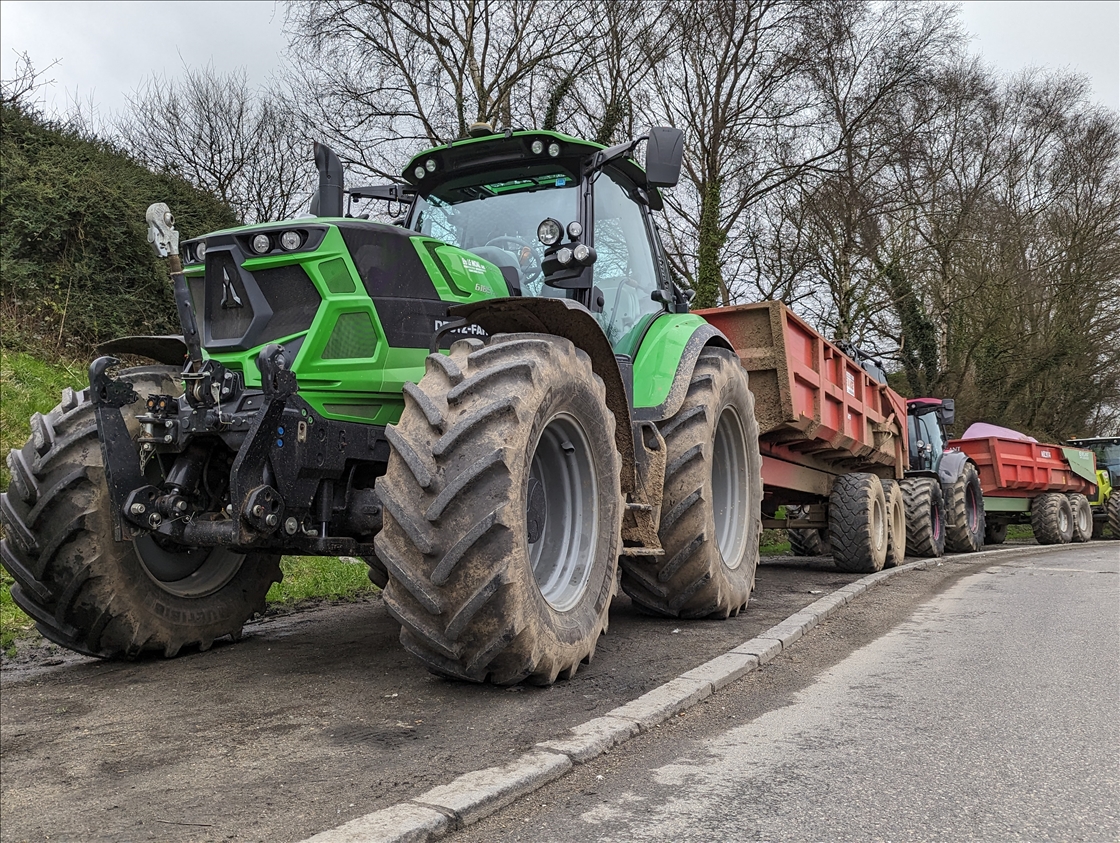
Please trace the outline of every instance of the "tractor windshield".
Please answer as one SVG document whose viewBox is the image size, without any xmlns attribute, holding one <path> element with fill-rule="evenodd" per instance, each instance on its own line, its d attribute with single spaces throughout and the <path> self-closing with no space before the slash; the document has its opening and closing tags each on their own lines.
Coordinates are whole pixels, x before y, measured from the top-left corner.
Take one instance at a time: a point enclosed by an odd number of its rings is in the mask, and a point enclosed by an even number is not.
<svg viewBox="0 0 1120 843">
<path fill-rule="evenodd" d="M 440 186 L 426 196 L 418 196 L 412 210 L 411 227 L 418 232 L 470 251 L 497 265 L 515 267 L 520 275 L 522 293 L 528 295 L 542 295 L 543 282 L 541 267 L 543 248 L 536 236 L 537 225 L 550 216 L 565 225 L 577 218 L 577 182 L 567 173 L 543 172 L 500 181 L 464 184 L 457 180 Z M 561 290 L 543 294 L 564 295 Z"/>
</svg>

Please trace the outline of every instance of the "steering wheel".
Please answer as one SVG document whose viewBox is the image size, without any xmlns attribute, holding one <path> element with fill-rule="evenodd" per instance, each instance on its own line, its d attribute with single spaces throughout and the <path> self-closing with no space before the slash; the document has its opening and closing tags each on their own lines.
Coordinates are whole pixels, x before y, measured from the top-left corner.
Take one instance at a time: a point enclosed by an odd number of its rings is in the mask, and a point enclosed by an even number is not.
<svg viewBox="0 0 1120 843">
<path fill-rule="evenodd" d="M 493 238 L 483 245 L 488 246 L 493 246 L 514 254 L 517 259 L 523 281 L 522 287 L 534 283 L 543 278 L 542 259 L 535 246 L 528 241 L 514 236 L 503 235 Z"/>
</svg>

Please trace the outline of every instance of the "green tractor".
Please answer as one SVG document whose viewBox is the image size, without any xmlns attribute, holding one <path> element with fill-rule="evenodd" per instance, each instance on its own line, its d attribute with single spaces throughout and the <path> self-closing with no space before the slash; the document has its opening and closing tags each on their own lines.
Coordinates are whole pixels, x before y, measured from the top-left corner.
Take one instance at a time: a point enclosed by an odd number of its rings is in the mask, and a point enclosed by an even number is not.
<svg viewBox="0 0 1120 843">
<path fill-rule="evenodd" d="M 1067 441 L 1068 445 L 1092 451 L 1096 459 L 1097 493 L 1095 498 L 1090 499 L 1093 521 L 1092 538 L 1101 538 L 1107 528 L 1114 538 L 1120 538 L 1120 437 L 1097 437 Z"/>
<path fill-rule="evenodd" d="M 3 564 L 15 579 L 12 595 L 47 638 L 79 652 L 107 658 L 208 648 L 219 636 L 238 637 L 246 620 L 262 610 L 282 554 L 361 556 L 401 628 L 401 643 L 434 673 L 471 681 L 550 683 L 573 674 L 593 653 L 619 584 L 643 612 L 677 618 L 728 617 L 746 607 L 756 574 L 761 488 L 757 427 L 746 375 L 725 336 L 689 310 L 690 295 L 673 282 L 653 218 L 682 166 L 682 133 L 655 127 L 646 137 L 610 148 L 550 131 L 487 131 L 416 155 L 398 184 L 346 189 L 338 157 L 317 144 L 319 188 L 311 217 L 235 228 L 180 242 L 167 206 L 149 208 L 150 240 L 169 261 L 184 336 L 114 340 L 91 365 L 89 390 L 66 390 L 58 408 L 32 418 L 29 443 L 8 455 L 12 484 L 2 498 Z M 347 214 L 347 199 L 389 202 L 405 214 L 393 225 Z M 122 369 L 118 354 L 155 360 L 153 365 Z M 633 157 L 645 140 L 645 168 Z"/>
</svg>

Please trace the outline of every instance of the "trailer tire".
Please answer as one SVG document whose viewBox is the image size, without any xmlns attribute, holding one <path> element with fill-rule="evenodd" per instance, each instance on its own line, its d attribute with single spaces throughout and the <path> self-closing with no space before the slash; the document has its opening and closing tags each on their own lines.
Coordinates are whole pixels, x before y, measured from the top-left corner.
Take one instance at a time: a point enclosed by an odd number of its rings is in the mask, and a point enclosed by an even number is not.
<svg viewBox="0 0 1120 843">
<path fill-rule="evenodd" d="M 730 617 L 748 605 L 759 556 L 762 491 L 758 428 L 746 372 L 736 356 L 723 349 L 710 348 L 700 352 L 683 405 L 675 415 L 659 425 L 666 445 L 666 467 L 659 536 L 665 555 L 658 557 L 622 557 L 622 588 L 641 609 L 653 614 L 680 618 Z"/>
<path fill-rule="evenodd" d="M 1074 519 L 1069 500 L 1064 494 L 1052 492 L 1039 495 L 1033 500 L 1031 510 L 1031 524 L 1035 538 L 1039 544 L 1050 545 L 1070 543 L 1074 529 Z"/>
<path fill-rule="evenodd" d="M 946 539 L 946 550 L 951 552 L 966 553 L 979 551 L 984 544 L 985 520 L 982 492 L 978 473 L 974 464 L 966 461 L 954 483 L 943 485 L 946 515 L 945 529 Z"/>
<path fill-rule="evenodd" d="M 589 356 L 566 339 L 546 334 L 495 334 L 485 343 L 473 338 L 454 342 L 448 355 L 430 354 L 421 383 L 405 385 L 405 408 L 398 425 L 386 429 L 392 450 L 385 475 L 377 481 L 385 519 L 374 546 L 389 575 L 383 598 L 389 612 L 402 624 L 400 643 L 436 675 L 474 682 L 550 684 L 573 675 L 593 654 L 599 637 L 607 628 L 609 607 L 616 588 L 622 517 L 621 462 L 614 439 L 615 418 L 606 406 L 604 382 L 594 373 Z"/>
<path fill-rule="evenodd" d="M 1008 529 L 1008 522 L 994 522 L 986 520 L 985 527 L 985 536 L 984 543 L 987 545 L 998 545 L 1003 544 L 1006 540 Z"/>
<path fill-rule="evenodd" d="M 791 551 L 794 556 L 803 557 L 826 556 L 831 555 L 831 545 L 826 528 L 789 528 L 787 532 L 791 547 Z"/>
<path fill-rule="evenodd" d="M 1112 532 L 1113 538 L 1120 539 L 1120 489 L 1114 488 L 1106 503 L 1107 518 L 1107 522 Z"/>
<path fill-rule="evenodd" d="M 1091 506 L 1086 496 L 1079 493 L 1071 493 L 1067 496 L 1071 508 L 1073 527 L 1071 541 L 1078 543 L 1088 542 L 1093 536 L 1093 515 Z"/>
<path fill-rule="evenodd" d="M 900 481 L 906 511 L 907 531 L 907 552 L 912 555 L 930 558 L 942 557 L 945 549 L 944 506 L 941 485 L 935 479 L 924 477 L 908 477 Z"/>
<path fill-rule="evenodd" d="M 886 501 L 888 521 L 888 548 L 887 557 L 884 567 L 895 567 L 904 561 L 907 551 L 906 524 L 906 513 L 902 490 L 898 482 L 893 480 L 881 480 Z"/>
<path fill-rule="evenodd" d="M 146 535 L 132 542 L 115 542 L 98 429 L 88 390 L 65 389 L 62 403 L 45 416 L 37 414 L 31 420 L 32 438 L 7 456 L 13 479 L 9 490 L 0 497 L 0 509 L 7 536 L 0 545 L 0 558 L 15 580 L 11 593 L 14 601 L 31 617 L 45 638 L 80 653 L 101 658 L 133 658 L 149 650 L 172 658 L 185 647 L 206 650 L 221 636 L 239 637 L 244 622 L 265 609 L 265 596 L 271 584 L 282 580 L 277 553 L 236 554 L 223 548 L 169 548 Z M 119 379 L 131 383 L 141 398 L 122 413 L 131 436 L 140 430 L 135 418 L 150 393 L 179 394 L 178 367 L 149 366 L 120 370 Z"/>
<path fill-rule="evenodd" d="M 835 564 L 841 570 L 853 572 L 874 572 L 883 569 L 887 559 L 889 530 L 886 498 L 879 478 L 872 474 L 856 472 L 841 476 L 834 482 L 829 505 L 829 530 Z"/>
</svg>

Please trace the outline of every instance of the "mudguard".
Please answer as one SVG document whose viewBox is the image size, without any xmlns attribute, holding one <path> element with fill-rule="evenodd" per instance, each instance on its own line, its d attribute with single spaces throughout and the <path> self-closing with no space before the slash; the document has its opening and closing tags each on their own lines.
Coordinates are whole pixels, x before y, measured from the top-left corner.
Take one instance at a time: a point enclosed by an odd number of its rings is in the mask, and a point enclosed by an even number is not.
<svg viewBox="0 0 1120 843">
<path fill-rule="evenodd" d="M 159 336 L 133 336 L 118 338 L 100 344 L 95 348 L 99 356 L 133 355 L 147 358 L 166 365 L 183 366 L 189 350 L 182 335 L 161 335 Z"/>
<path fill-rule="evenodd" d="M 960 477 L 965 465 L 970 461 L 967 455 L 959 451 L 948 451 L 943 454 L 938 470 L 939 479 L 942 485 L 951 485 Z"/>
<path fill-rule="evenodd" d="M 696 314 L 664 314 L 655 320 L 643 338 L 634 362 L 634 418 L 639 421 L 660 422 L 676 414 L 684 401 L 697 360 L 705 347 L 714 346 L 734 351 L 730 342 L 723 333 Z"/>
</svg>

